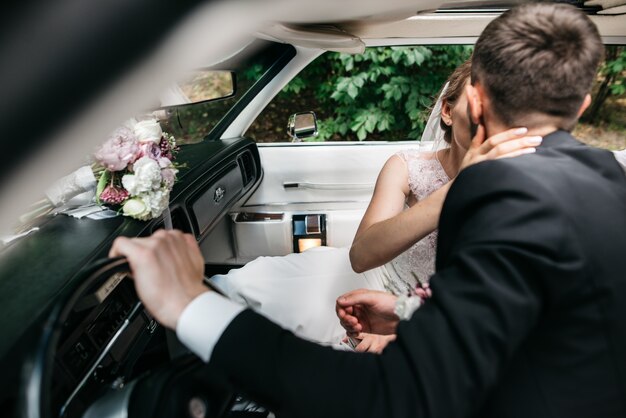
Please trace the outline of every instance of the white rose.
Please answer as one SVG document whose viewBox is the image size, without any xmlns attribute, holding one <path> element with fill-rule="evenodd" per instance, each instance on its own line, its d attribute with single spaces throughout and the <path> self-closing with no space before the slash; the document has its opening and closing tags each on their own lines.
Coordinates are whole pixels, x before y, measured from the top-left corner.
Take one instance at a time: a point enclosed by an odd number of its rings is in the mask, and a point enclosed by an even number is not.
<svg viewBox="0 0 626 418">
<path fill-rule="evenodd" d="M 122 177 L 122 183 L 125 189 L 132 195 L 137 195 L 155 190 L 160 188 L 162 179 L 161 170 L 158 163 L 149 157 L 142 157 L 133 164 L 133 168 L 134 174 L 127 174 Z"/>
<path fill-rule="evenodd" d="M 136 195 L 137 193 L 137 187 L 136 176 L 134 175 L 127 175 L 129 174 L 122 176 L 122 184 L 125 189 L 132 195 Z"/>
<path fill-rule="evenodd" d="M 164 210 L 168 207 L 169 203 L 169 198 L 170 192 L 168 188 L 163 188 L 144 194 L 141 196 L 144 203 L 145 203 L 153 218 L 160 216 Z"/>
<path fill-rule="evenodd" d="M 127 200 L 122 208 L 124 216 L 129 216 L 141 220 L 146 220 L 150 219 L 151 213 L 147 206 L 141 198 L 133 198 Z"/>
<path fill-rule="evenodd" d="M 149 119 L 136 122 L 133 127 L 134 132 L 139 142 L 143 143 L 150 142 L 154 142 L 155 144 L 159 144 L 163 133 L 161 127 L 159 123 L 156 119 Z"/>
</svg>

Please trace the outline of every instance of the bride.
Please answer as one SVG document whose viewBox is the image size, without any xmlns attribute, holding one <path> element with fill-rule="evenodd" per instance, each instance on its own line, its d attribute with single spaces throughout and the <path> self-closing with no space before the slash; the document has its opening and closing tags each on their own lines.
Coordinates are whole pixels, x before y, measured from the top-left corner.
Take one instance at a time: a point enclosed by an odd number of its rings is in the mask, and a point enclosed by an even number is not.
<svg viewBox="0 0 626 418">
<path fill-rule="evenodd" d="M 541 137 L 523 137 L 527 130 L 522 128 L 510 130 L 485 140 L 483 128 L 479 127 L 475 137 L 470 137 L 470 125 L 466 111 L 465 87 L 469 80 L 470 66 L 469 60 L 453 72 L 444 87 L 421 139 L 434 139 L 435 143 L 444 142 L 447 146 L 432 152 L 413 150 L 402 151 L 389 158 L 379 174 L 372 198 L 358 229 L 351 248 L 320 247 L 282 257 L 260 257 L 241 268 L 232 270 L 228 274 L 213 276 L 210 281 L 232 300 L 247 305 L 303 338 L 323 344 L 337 344 L 346 334 L 335 314 L 335 299 L 343 293 L 358 288 L 386 291 L 400 296 L 408 316 L 420 304 L 421 298 L 428 295 L 428 279 L 434 272 L 438 219 L 447 191 L 459 171 L 469 165 L 488 159 L 516 156 L 534 151 L 541 141 Z M 394 337 L 368 336 L 357 350 L 378 351 L 376 341 Z"/>
</svg>

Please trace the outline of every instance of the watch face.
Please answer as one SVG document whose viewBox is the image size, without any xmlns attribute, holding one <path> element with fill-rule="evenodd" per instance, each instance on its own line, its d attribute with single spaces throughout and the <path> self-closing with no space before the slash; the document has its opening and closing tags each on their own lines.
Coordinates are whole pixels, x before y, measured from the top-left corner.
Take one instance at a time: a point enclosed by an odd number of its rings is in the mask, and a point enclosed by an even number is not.
<svg viewBox="0 0 626 418">
<path fill-rule="evenodd" d="M 402 296 L 399 296 L 395 303 L 394 312 L 401 320 L 406 319 L 406 307 L 407 309 L 406 303 L 408 298 L 404 295 L 400 295 Z"/>
<path fill-rule="evenodd" d="M 421 298 L 418 296 L 412 296 L 408 297 L 404 295 L 399 296 L 395 303 L 394 312 L 401 320 L 408 320 L 419 307 L 421 306 L 422 302 Z"/>
</svg>

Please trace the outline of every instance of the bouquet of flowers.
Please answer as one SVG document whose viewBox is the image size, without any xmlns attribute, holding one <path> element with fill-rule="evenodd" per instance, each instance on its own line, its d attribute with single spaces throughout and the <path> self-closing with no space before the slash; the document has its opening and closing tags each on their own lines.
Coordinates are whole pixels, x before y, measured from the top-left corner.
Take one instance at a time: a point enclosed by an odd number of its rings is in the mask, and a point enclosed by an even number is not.
<svg viewBox="0 0 626 418">
<path fill-rule="evenodd" d="M 132 119 L 113 132 L 112 136 L 94 153 L 95 162 L 94 173 L 98 180 L 96 190 L 96 203 L 121 208 L 122 214 L 141 220 L 148 220 L 159 216 L 168 207 L 170 192 L 175 182 L 178 170 L 173 162 L 178 150 L 175 138 L 170 134 L 163 132 L 158 121 L 152 117 L 140 120 Z"/>
<path fill-rule="evenodd" d="M 141 220 L 147 220 L 160 216 L 168 206 L 170 192 L 176 180 L 178 170 L 174 161 L 179 148 L 173 135 L 163 132 L 157 119 L 151 116 L 140 119 L 131 119 L 115 131 L 111 136 L 94 154 L 94 164 L 82 167 L 52 184 L 46 192 L 46 198 L 32 204 L 20 218 L 20 230 L 30 227 L 42 217 L 56 211 L 77 217 L 91 216 L 103 211 L 103 204 L 119 211 L 124 215 Z"/>
</svg>

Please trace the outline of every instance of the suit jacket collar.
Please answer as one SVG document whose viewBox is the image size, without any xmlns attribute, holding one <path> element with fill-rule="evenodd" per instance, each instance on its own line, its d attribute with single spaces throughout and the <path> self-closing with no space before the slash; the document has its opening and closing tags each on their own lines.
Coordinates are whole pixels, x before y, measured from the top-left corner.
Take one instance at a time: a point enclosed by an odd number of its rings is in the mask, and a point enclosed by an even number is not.
<svg viewBox="0 0 626 418">
<path fill-rule="evenodd" d="M 563 130 L 557 130 L 543 137 L 542 147 L 551 148 L 561 147 L 566 146 L 581 146 L 580 142 L 573 137 L 570 132 Z"/>
</svg>

